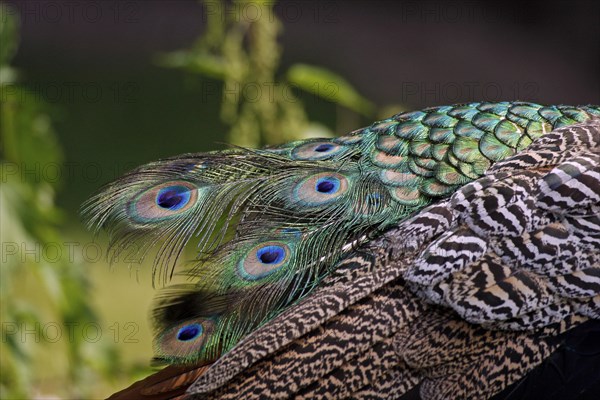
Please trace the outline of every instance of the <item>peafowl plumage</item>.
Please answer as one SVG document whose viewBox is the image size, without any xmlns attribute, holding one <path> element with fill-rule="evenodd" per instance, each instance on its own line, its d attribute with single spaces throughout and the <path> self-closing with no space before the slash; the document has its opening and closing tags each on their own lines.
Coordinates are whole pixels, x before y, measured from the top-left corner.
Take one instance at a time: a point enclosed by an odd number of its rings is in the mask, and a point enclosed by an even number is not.
<svg viewBox="0 0 600 400">
<path fill-rule="evenodd" d="M 114 254 L 136 244 L 141 258 L 156 246 L 155 277 L 164 283 L 177 274 L 189 279 L 188 283 L 171 286 L 160 296 L 155 311 L 157 361 L 176 365 L 123 395 L 169 398 L 181 393 L 198 377 L 187 393 L 208 398 L 302 397 L 307 398 L 395 398 L 420 395 L 424 399 L 491 397 L 523 377 L 564 344 L 571 332 L 598 336 L 600 313 L 600 107 L 541 106 L 523 101 L 445 106 L 400 114 L 339 138 L 301 141 L 261 150 L 238 149 L 204 154 L 189 154 L 144 165 L 106 187 L 83 207 L 91 225 L 107 229 Z M 184 269 L 175 264 L 190 239 L 198 248 L 198 260 Z M 203 366 L 217 359 L 210 370 Z M 581 389 L 589 391 L 589 378 Z"/>
</svg>

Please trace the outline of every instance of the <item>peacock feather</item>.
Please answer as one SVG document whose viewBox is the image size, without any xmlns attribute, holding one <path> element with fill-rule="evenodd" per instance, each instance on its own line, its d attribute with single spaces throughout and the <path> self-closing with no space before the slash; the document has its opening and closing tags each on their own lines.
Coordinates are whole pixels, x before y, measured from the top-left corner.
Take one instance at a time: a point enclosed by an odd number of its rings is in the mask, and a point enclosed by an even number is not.
<svg viewBox="0 0 600 400">
<path fill-rule="evenodd" d="M 310 292 L 334 271 L 338 261 L 358 246 L 392 228 L 426 206 L 449 196 L 465 185 L 481 177 L 495 163 L 525 149 L 534 141 L 552 130 L 600 116 L 600 106 L 546 106 L 522 102 L 498 102 L 444 106 L 402 113 L 335 139 L 310 139 L 259 150 L 237 149 L 201 154 L 187 154 L 151 163 L 134 170 L 104 188 L 84 205 L 83 212 L 91 225 L 109 232 L 111 253 L 115 256 L 134 245 L 141 260 L 152 249 L 156 249 L 153 273 L 155 280 L 164 284 L 176 275 L 187 279 L 186 283 L 168 286 L 159 297 L 154 313 L 157 333 L 155 343 L 156 359 L 170 363 L 191 363 L 215 359 L 230 349 L 249 333 L 269 321 Z M 437 259 L 433 249 L 429 258 L 408 272 L 414 284 L 443 281 L 443 276 L 427 275 L 427 264 Z M 198 258 L 190 265 L 182 268 L 177 261 L 190 240 L 197 246 Z M 430 300 L 441 304 L 440 288 L 431 285 L 417 288 L 417 292 L 432 296 Z"/>
</svg>

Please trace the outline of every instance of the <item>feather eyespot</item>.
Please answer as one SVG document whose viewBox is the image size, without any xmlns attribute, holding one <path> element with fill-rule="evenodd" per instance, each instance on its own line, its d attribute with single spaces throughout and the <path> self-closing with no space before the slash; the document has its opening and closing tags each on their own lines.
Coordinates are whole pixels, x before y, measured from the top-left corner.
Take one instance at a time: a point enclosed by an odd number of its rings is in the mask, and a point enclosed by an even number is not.
<svg viewBox="0 0 600 400">
<path fill-rule="evenodd" d="M 266 246 L 259 249 L 256 253 L 257 258 L 261 263 L 266 264 L 278 264 L 284 259 L 285 255 L 285 250 L 280 246 L 269 245 L 271 246 Z"/>
<path fill-rule="evenodd" d="M 334 194 L 339 190 L 340 186 L 340 180 L 335 177 L 323 177 L 325 178 L 320 178 L 317 182 L 315 186 L 315 190 L 320 193 L 327 194 Z"/>
<path fill-rule="evenodd" d="M 327 152 L 331 150 L 335 147 L 335 145 L 331 143 L 324 143 L 320 144 L 316 147 L 314 149 L 315 152 Z"/>
<path fill-rule="evenodd" d="M 187 342 L 188 341 L 193 340 L 202 335 L 203 331 L 202 325 L 197 323 L 192 324 L 183 326 L 184 327 L 180 328 L 177 334 L 177 339 L 181 341 Z"/>
<path fill-rule="evenodd" d="M 327 141 L 315 141 L 302 144 L 293 149 L 291 153 L 294 158 L 300 160 L 322 160 L 330 158 L 342 152 L 346 148 L 342 145 Z"/>
<path fill-rule="evenodd" d="M 167 209 L 174 211 L 178 210 L 184 207 L 189 202 L 191 195 L 190 190 L 183 186 L 177 185 L 175 186 L 170 186 L 162 188 L 158 193 L 156 197 L 156 203 L 159 207 Z"/>
<path fill-rule="evenodd" d="M 215 321 L 207 318 L 196 318 L 194 319 L 182 321 L 164 330 L 155 340 L 155 349 L 157 356 L 167 359 L 174 360 L 193 360 L 199 355 L 215 328 Z"/>
<path fill-rule="evenodd" d="M 278 242 L 268 242 L 252 248 L 246 257 L 240 261 L 238 268 L 239 275 L 245 280 L 254 281 L 262 279 L 274 273 L 282 268 L 290 258 L 290 248 L 285 244 Z"/>
<path fill-rule="evenodd" d="M 171 182 L 165 182 L 143 192 L 137 196 L 130 202 L 129 209 L 131 215 L 135 218 L 144 222 L 161 220 L 168 217 L 179 214 L 188 210 L 196 203 L 198 195 L 198 188 L 186 181 L 173 181 Z"/>
<path fill-rule="evenodd" d="M 347 178 L 340 173 L 326 172 L 313 175 L 297 184 L 292 193 L 292 200 L 310 206 L 318 206 L 330 203 L 334 201 L 347 192 L 349 187 L 349 183 Z"/>
</svg>

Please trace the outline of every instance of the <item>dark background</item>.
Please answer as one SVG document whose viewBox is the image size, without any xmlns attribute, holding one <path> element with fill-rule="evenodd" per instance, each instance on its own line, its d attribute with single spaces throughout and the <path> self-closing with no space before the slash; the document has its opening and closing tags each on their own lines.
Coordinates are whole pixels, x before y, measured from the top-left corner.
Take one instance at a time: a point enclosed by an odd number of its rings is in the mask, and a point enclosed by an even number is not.
<svg viewBox="0 0 600 400">
<path fill-rule="evenodd" d="M 600 101 L 600 1 L 425 1 L 280 1 L 275 9 L 285 28 L 279 40 L 284 49 L 282 67 L 299 62 L 310 63 L 328 68 L 345 77 L 365 96 L 380 106 L 393 103 L 412 108 L 479 100 L 526 100 L 544 103 L 586 104 Z M 60 194 L 58 203 L 74 213 L 82 201 L 103 183 L 138 164 L 174 154 L 222 148 L 227 128 L 217 120 L 221 93 L 207 89 L 213 82 L 199 76 L 157 66 L 155 60 L 157 53 L 187 48 L 203 33 L 206 12 L 198 2 L 190 0 L 86 1 L 12 1 L 21 14 L 21 43 L 13 64 L 20 72 L 21 82 L 52 104 L 55 127 L 69 163 L 76 166 L 65 181 L 66 187 Z M 333 105 L 304 95 L 311 118 L 334 127 Z"/>
</svg>

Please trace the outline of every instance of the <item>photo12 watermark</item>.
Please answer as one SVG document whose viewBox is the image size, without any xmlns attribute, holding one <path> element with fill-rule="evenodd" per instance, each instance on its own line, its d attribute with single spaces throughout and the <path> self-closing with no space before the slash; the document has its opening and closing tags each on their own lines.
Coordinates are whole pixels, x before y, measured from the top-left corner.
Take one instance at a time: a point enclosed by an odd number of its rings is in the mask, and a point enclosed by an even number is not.
<svg viewBox="0 0 600 400">
<path fill-rule="evenodd" d="M 48 82 L 33 82 L 25 84 L 5 84 L 0 86 L 0 101 L 5 102 L 11 101 L 21 103 L 31 100 L 49 103 L 60 103 L 64 104 L 83 103 L 91 103 L 93 104 L 102 102 L 119 103 L 135 103 L 139 100 L 141 89 L 139 83 L 130 81 L 124 82 L 64 81 L 62 82 L 54 81 Z"/>
<path fill-rule="evenodd" d="M 248 82 L 244 83 L 234 82 L 227 85 L 223 85 L 215 82 L 203 81 L 200 86 L 200 98 L 203 103 L 213 102 L 221 99 L 233 102 L 245 101 L 250 103 L 263 102 L 273 103 L 281 101 L 292 103 L 296 103 L 300 101 L 296 94 L 301 91 L 308 91 L 315 97 L 315 101 L 330 101 L 336 98 L 340 93 L 339 85 L 335 82 L 315 82 L 309 87 L 302 89 L 292 83 L 272 82 Z"/>
<path fill-rule="evenodd" d="M 299 23 L 326 24 L 333 24 L 339 22 L 339 18 L 340 2 L 331 0 L 309 0 L 287 1 L 257 1 L 235 2 L 224 2 L 216 0 L 208 0 L 202 2 L 204 9 L 202 17 L 203 23 L 214 17 L 218 17 L 223 22 L 229 21 L 236 22 L 244 21 L 247 22 L 257 22 L 263 19 L 273 22 L 278 19 L 287 24 Z"/>
<path fill-rule="evenodd" d="M 7 183 L 14 179 L 20 182 L 39 183 L 43 182 L 54 184 L 70 180 L 76 180 L 82 182 L 100 184 L 114 179 L 121 176 L 126 172 L 137 166 L 135 163 L 122 163 L 102 164 L 95 162 L 67 162 L 62 163 L 52 162 L 4 162 L 0 163 L 0 183 Z"/>
<path fill-rule="evenodd" d="M 450 104 L 462 101 L 467 98 L 470 101 L 487 101 L 491 102 L 500 101 L 508 99 L 518 99 L 532 101 L 537 101 L 539 96 L 540 88 L 539 84 L 533 81 L 525 82 L 512 82 L 508 83 L 467 81 L 442 82 L 424 81 L 400 82 L 398 94 L 400 102 L 405 102 L 409 103 L 416 102 L 440 104 Z"/>
<path fill-rule="evenodd" d="M 475 23 L 479 22 L 488 24 L 498 22 L 511 21 L 516 22 L 521 16 L 520 8 L 514 7 L 510 7 L 503 3 L 495 2 L 467 1 L 456 1 L 452 0 L 431 2 L 432 1 L 404 0 L 397 3 L 399 10 L 397 14 L 398 21 L 404 23 L 411 23 L 411 22 L 424 24 L 431 23 L 456 24 Z"/>
<path fill-rule="evenodd" d="M 4 264 L 23 264 L 29 262 L 40 263 L 42 262 L 51 264 L 60 263 L 73 263 L 82 261 L 88 263 L 95 263 L 103 261 L 110 261 L 110 263 L 142 264 L 145 253 L 137 244 L 133 243 L 115 249 L 106 251 L 102 245 L 93 241 L 81 242 L 76 241 L 48 242 L 29 241 L 29 242 L 4 241 L 0 243 L 0 261 Z"/>
<path fill-rule="evenodd" d="M 18 322 L 2 321 L 2 343 L 12 342 L 29 343 L 56 343 L 66 341 L 69 343 L 83 342 L 90 343 L 97 343 L 102 340 L 109 340 L 115 343 L 123 343 L 134 344 L 140 342 L 138 335 L 140 328 L 139 323 L 131 321 L 123 322 L 115 322 L 108 325 L 104 325 L 97 322 Z"/>
<path fill-rule="evenodd" d="M 92 0 L 88 1 L 78 0 L 59 1 L 47 0 L 20 0 L 12 3 L 0 2 L 2 18 L 18 17 L 22 24 L 31 24 L 46 23 L 53 24 L 98 23 L 108 23 L 118 24 L 123 23 L 130 24 L 139 22 L 141 5 L 140 1 L 122 0 Z"/>
</svg>

